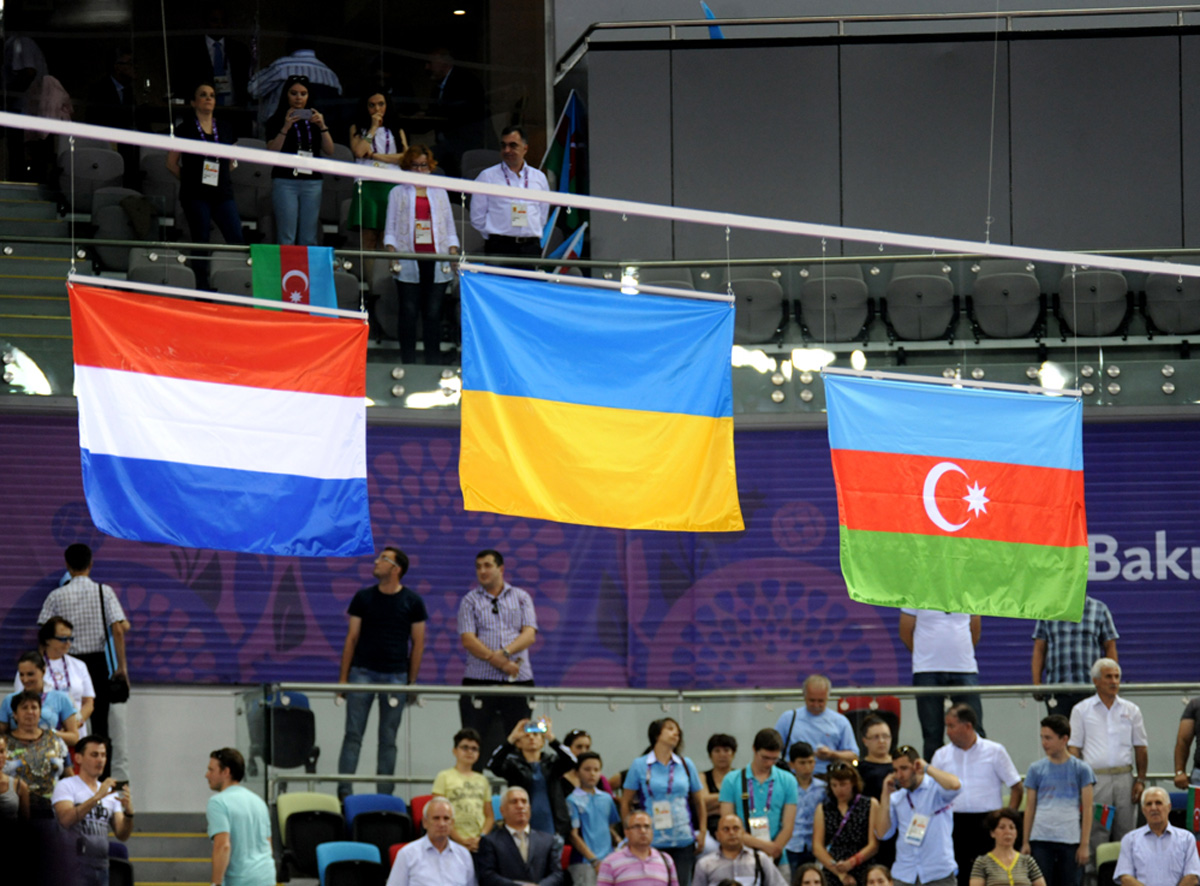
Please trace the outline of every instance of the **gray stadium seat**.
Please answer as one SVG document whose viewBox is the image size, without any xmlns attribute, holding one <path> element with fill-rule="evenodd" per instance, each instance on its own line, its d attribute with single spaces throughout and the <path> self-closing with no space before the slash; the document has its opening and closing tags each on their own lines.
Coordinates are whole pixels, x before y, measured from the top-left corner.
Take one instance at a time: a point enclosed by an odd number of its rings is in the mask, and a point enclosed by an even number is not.
<svg viewBox="0 0 1200 886">
<path fill-rule="evenodd" d="M 239 266 L 227 263 L 223 266 L 214 266 L 210 268 L 209 282 L 212 289 L 217 292 L 250 297 L 254 296 L 253 287 L 253 269 L 243 263 Z"/>
<path fill-rule="evenodd" d="M 130 266 L 127 276 L 129 280 L 145 283 L 189 289 L 196 289 L 196 283 L 195 272 L 190 268 L 173 260 Z"/>
<path fill-rule="evenodd" d="M 1142 310 L 1151 331 L 1172 335 L 1192 334 L 1200 331 L 1200 278 L 1186 277 L 1168 273 L 1152 273 L 1147 276 L 1142 302 Z M 1200 259 L 1194 258 L 1171 259 L 1171 261 L 1189 264 L 1200 264 Z"/>
<path fill-rule="evenodd" d="M 775 279 L 745 278 L 735 276 L 731 283 L 735 298 L 735 322 L 734 341 L 741 344 L 762 343 L 773 341 L 782 341 L 783 330 L 787 323 L 787 306 L 780 283 Z"/>
<path fill-rule="evenodd" d="M 959 303 L 943 261 L 899 262 L 895 264 L 892 278 L 888 283 L 882 309 L 890 340 L 933 340 L 941 338 L 952 340 L 959 313 Z"/>
<path fill-rule="evenodd" d="M 359 279 L 352 274 L 341 269 L 334 271 L 334 281 L 338 307 L 347 310 L 360 310 L 362 302 Z"/>
<path fill-rule="evenodd" d="M 1020 338 L 1033 334 L 1039 337 L 1044 334 L 1045 300 L 1038 280 L 1031 265 L 1022 260 L 988 260 L 980 262 L 972 294 L 967 299 L 967 309 L 977 341 L 980 333 L 995 338 Z"/>
<path fill-rule="evenodd" d="M 336 143 L 331 159 L 345 162 L 348 167 L 345 175 L 324 174 L 320 218 L 322 222 L 341 225 L 344 216 L 341 206 L 352 197 L 354 189 L 354 155 L 349 147 Z"/>
<path fill-rule="evenodd" d="M 1059 292 L 1055 299 L 1055 311 L 1059 319 L 1065 340 L 1067 330 L 1082 336 L 1124 335 L 1132 312 L 1132 303 L 1125 276 L 1118 271 L 1091 269 L 1074 271 L 1067 267 L 1059 283 Z"/>
<path fill-rule="evenodd" d="M 639 283 L 647 284 L 686 290 L 695 290 L 695 285 L 690 268 L 683 267 L 646 267 L 638 269 L 637 275 Z"/>
<path fill-rule="evenodd" d="M 118 152 L 103 148 L 77 148 L 73 151 L 67 150 L 59 154 L 60 177 L 59 185 L 74 212 L 88 213 L 92 211 L 94 192 L 100 188 L 121 187 L 124 173 L 124 160 Z"/>
<path fill-rule="evenodd" d="M 143 148 L 140 157 L 140 167 L 142 174 L 142 192 L 151 202 L 160 216 L 174 217 L 179 192 L 179 182 L 166 167 L 167 152 Z"/>
<path fill-rule="evenodd" d="M 867 337 L 867 328 L 874 315 L 874 307 L 860 266 L 856 264 L 820 263 L 808 266 L 807 275 L 802 280 L 795 306 L 795 316 L 800 324 L 803 337 L 810 341 L 845 342 Z"/>
<path fill-rule="evenodd" d="M 499 154 L 496 150 L 486 149 L 472 149 L 464 152 L 461 159 L 462 178 L 469 180 L 474 180 L 485 169 L 495 165 L 500 162 Z"/>
</svg>

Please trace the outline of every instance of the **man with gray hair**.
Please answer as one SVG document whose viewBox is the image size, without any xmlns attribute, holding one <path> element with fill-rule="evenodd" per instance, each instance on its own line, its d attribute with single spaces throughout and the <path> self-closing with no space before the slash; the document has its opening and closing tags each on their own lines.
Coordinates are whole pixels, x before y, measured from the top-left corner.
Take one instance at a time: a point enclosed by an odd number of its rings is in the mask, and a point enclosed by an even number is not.
<svg viewBox="0 0 1200 886">
<path fill-rule="evenodd" d="M 774 728 L 783 738 L 784 754 L 794 743 L 804 741 L 813 747 L 817 761 L 814 771 L 817 775 L 825 772 L 831 763 L 838 760 L 852 765 L 858 758 L 858 744 L 853 727 L 845 716 L 827 708 L 831 684 L 828 678 L 819 674 L 809 675 L 803 685 L 805 707 L 782 713 Z"/>
<path fill-rule="evenodd" d="M 1168 793 L 1163 788 L 1153 787 L 1142 792 L 1141 803 L 1147 825 L 1132 831 L 1122 838 L 1120 852 L 1114 873 L 1114 882 L 1120 886 L 1196 886 L 1200 881 L 1200 860 L 1194 835 L 1187 831 L 1170 825 L 1168 820 L 1171 807 Z"/>
<path fill-rule="evenodd" d="M 476 862 L 476 870 L 479 886 L 517 886 L 521 884 L 536 884 L 540 886 L 561 886 L 564 880 L 564 872 L 561 861 L 562 842 L 553 835 L 530 829 L 531 806 L 528 794 L 523 788 L 509 787 L 503 794 L 500 809 L 504 827 L 497 827 L 480 839 Z"/>
<path fill-rule="evenodd" d="M 449 839 L 454 820 L 453 807 L 447 797 L 435 796 L 425 805 L 422 822 L 427 834 L 418 840 L 406 844 L 397 855 L 386 886 L 477 886 L 472 854 L 463 846 Z"/>
<path fill-rule="evenodd" d="M 1112 658 L 1100 658 L 1092 665 L 1091 676 L 1098 693 L 1077 704 L 1071 712 L 1068 752 L 1090 764 L 1096 777 L 1093 802 L 1113 808 L 1111 837 L 1107 836 L 1105 825 L 1094 821 L 1090 844 L 1093 848 L 1104 842 L 1119 840 L 1135 826 L 1137 804 L 1144 788 L 1148 761 L 1147 736 L 1142 714 L 1138 706 L 1119 697 L 1122 669 Z"/>
</svg>

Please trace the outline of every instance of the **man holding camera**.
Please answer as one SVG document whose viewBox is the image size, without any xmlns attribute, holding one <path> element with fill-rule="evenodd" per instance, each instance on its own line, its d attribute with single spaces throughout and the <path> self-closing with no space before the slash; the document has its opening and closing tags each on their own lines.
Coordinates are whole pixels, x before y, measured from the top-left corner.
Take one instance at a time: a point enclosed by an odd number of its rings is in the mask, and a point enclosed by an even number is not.
<svg viewBox="0 0 1200 886">
<path fill-rule="evenodd" d="M 80 740 L 75 749 L 79 763 L 80 774 L 57 782 L 52 797 L 53 809 L 59 824 L 75 836 L 77 882 L 86 886 L 107 886 L 109 879 L 109 857 L 108 834 L 110 830 L 123 843 L 132 835 L 134 814 L 127 780 L 119 782 L 111 778 L 100 780 L 108 760 L 105 739 L 97 735 L 89 735 Z"/>
</svg>

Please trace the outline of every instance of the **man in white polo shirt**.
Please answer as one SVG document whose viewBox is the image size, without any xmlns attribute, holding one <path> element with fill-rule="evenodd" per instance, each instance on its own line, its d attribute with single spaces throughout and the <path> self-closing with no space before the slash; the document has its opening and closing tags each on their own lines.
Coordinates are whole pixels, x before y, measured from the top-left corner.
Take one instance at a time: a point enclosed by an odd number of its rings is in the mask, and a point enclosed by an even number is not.
<svg viewBox="0 0 1200 886">
<path fill-rule="evenodd" d="M 900 611 L 899 637 L 912 654 L 913 685 L 920 687 L 946 686 L 950 687 L 977 686 L 979 681 L 974 649 L 980 639 L 982 619 L 977 615 L 905 608 Z M 924 759 L 930 759 L 943 744 L 944 695 L 919 695 L 916 700 L 923 739 L 922 752 Z M 978 692 L 950 692 L 951 703 L 970 703 L 977 715 L 976 731 L 982 736 L 986 736 L 982 723 L 982 706 Z"/>
<path fill-rule="evenodd" d="M 1135 826 L 1137 804 L 1144 788 L 1148 762 L 1147 736 L 1142 714 L 1138 706 L 1119 697 L 1121 669 L 1117 662 L 1109 658 L 1100 658 L 1093 664 L 1091 673 L 1097 694 L 1077 704 L 1071 713 L 1068 751 L 1089 764 L 1095 775 L 1094 802 L 1114 808 L 1111 837 L 1100 822 L 1093 823 L 1091 848 L 1109 840 L 1118 841 Z"/>
<path fill-rule="evenodd" d="M 1009 788 L 1008 807 L 1014 810 L 1019 808 L 1023 792 L 1021 778 L 1005 748 L 999 743 L 980 737 L 975 728 L 977 720 L 974 709 L 968 704 L 956 704 L 945 714 L 945 726 L 950 742 L 935 753 L 930 765 L 958 776 L 963 787 L 953 804 L 953 839 L 959 886 L 968 886 L 974 860 L 991 850 L 993 841 L 982 825 L 987 814 L 1003 805 L 1004 788 Z"/>
</svg>

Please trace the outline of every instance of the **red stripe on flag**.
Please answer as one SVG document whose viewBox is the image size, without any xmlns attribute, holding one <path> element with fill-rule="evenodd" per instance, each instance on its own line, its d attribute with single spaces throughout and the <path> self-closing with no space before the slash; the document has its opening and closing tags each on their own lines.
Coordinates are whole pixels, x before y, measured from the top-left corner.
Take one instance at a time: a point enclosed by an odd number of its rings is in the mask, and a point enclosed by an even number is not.
<svg viewBox="0 0 1200 886">
<path fill-rule="evenodd" d="M 1066 547 L 1087 545 L 1083 472 L 962 459 L 850 450 L 831 451 L 839 505 L 839 522 L 848 529 L 955 537 Z"/>
<path fill-rule="evenodd" d="M 283 301 L 295 304 L 310 304 L 310 286 L 308 256 L 307 246 L 283 245 L 280 249 L 280 274 Z"/>
<path fill-rule="evenodd" d="M 365 360 L 368 326 L 358 320 L 346 321 L 289 312 L 263 312 L 235 305 L 207 303 L 124 292 L 68 283 L 74 346 L 74 364 L 207 382 L 340 396 L 365 397 Z"/>
</svg>

